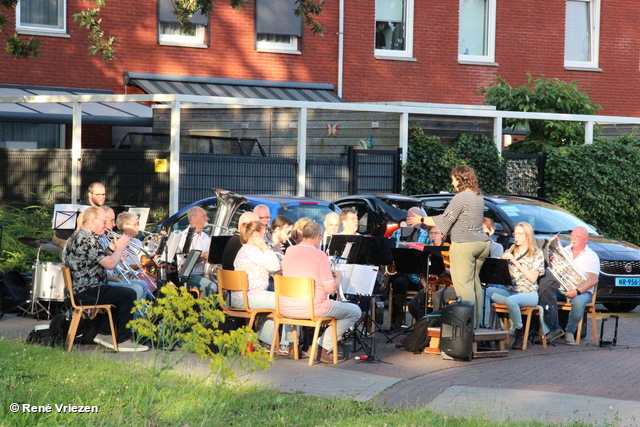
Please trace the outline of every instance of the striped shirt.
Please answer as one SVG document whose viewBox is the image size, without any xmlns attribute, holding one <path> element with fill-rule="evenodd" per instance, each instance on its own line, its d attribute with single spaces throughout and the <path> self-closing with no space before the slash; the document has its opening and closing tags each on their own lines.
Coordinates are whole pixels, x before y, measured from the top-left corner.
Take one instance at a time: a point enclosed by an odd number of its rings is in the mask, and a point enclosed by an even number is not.
<svg viewBox="0 0 640 427">
<path fill-rule="evenodd" d="M 482 226 L 484 214 L 484 201 L 483 197 L 470 190 L 466 190 L 459 193 L 454 196 L 443 214 L 432 217 L 435 224 L 442 233 L 451 235 L 451 242 L 456 243 L 484 242 L 490 240 L 489 236 L 482 230 Z"/>
</svg>

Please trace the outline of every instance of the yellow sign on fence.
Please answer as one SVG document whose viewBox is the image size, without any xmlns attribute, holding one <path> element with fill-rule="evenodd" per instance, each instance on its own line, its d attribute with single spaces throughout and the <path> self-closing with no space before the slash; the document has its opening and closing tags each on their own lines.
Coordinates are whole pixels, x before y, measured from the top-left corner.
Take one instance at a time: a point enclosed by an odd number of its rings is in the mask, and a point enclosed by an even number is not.
<svg viewBox="0 0 640 427">
<path fill-rule="evenodd" d="M 155 159 L 155 172 L 158 173 L 167 173 L 168 171 L 168 160 L 166 159 Z"/>
</svg>

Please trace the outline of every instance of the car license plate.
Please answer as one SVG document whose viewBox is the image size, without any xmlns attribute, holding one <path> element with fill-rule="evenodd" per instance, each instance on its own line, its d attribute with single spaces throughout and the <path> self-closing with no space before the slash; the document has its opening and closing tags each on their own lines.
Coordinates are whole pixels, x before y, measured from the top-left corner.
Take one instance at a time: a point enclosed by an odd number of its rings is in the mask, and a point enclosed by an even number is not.
<svg viewBox="0 0 640 427">
<path fill-rule="evenodd" d="M 640 286 L 640 278 L 616 278 L 615 281 L 615 286 L 618 287 Z"/>
</svg>

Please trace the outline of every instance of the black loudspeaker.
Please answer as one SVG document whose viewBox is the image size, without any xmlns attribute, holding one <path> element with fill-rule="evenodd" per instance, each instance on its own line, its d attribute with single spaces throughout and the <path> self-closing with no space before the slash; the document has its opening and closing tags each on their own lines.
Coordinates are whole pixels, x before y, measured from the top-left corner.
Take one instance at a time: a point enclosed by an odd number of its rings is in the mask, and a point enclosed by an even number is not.
<svg viewBox="0 0 640 427">
<path fill-rule="evenodd" d="M 473 354 L 473 332 L 474 302 L 457 302 L 442 307 L 441 323 L 440 350 L 448 356 L 458 360 L 468 361 L 472 360 Z"/>
</svg>

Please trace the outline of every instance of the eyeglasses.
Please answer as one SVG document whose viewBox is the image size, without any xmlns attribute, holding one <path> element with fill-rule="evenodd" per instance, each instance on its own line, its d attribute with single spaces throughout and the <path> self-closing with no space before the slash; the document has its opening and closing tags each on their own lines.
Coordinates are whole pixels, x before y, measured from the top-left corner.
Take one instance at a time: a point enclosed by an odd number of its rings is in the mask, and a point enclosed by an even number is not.
<svg viewBox="0 0 640 427">
<path fill-rule="evenodd" d="M 106 193 L 90 193 L 92 194 L 99 197 L 103 197 L 106 196 Z"/>
<path fill-rule="evenodd" d="M 518 236 L 522 236 L 526 234 L 523 232 L 514 232 L 513 235 L 514 237 Z"/>
</svg>

